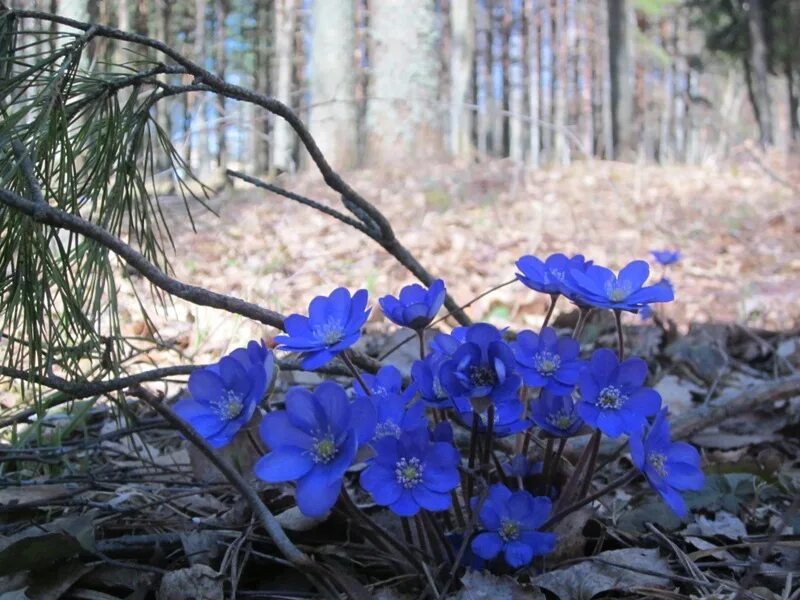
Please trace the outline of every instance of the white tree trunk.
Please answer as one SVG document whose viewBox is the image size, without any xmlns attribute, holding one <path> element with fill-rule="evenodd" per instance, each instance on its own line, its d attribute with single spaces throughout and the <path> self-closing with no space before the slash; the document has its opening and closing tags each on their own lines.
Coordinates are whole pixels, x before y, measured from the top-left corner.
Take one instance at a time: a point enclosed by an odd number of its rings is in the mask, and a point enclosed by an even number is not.
<svg viewBox="0 0 800 600">
<path fill-rule="evenodd" d="M 471 97 L 475 47 L 475 24 L 474 5 L 472 0 L 451 0 L 450 14 L 452 45 L 450 60 L 450 150 L 453 156 L 468 158 L 473 154 L 472 133 L 473 111 L 471 107 Z"/>
<path fill-rule="evenodd" d="M 439 61 L 436 54 L 437 30 L 433 0 L 376 0 L 372 3 L 370 18 L 372 45 L 371 76 L 366 118 L 367 124 L 367 162 L 378 164 L 401 160 L 433 158 L 440 155 L 442 140 L 441 110 L 437 96 L 439 72 Z"/>
<path fill-rule="evenodd" d="M 311 66 L 311 99 L 310 128 L 320 148 L 335 169 L 345 169 L 355 167 L 358 161 L 357 108 L 355 95 L 356 79 L 356 66 L 354 61 L 355 43 L 355 18 L 353 0 L 314 0 L 312 9 L 313 27 Z"/>
<path fill-rule="evenodd" d="M 276 72 L 274 75 L 276 99 L 291 107 L 293 56 L 294 37 L 296 22 L 296 0 L 276 0 L 274 7 L 275 25 L 274 29 L 275 33 Z M 293 155 L 295 139 L 292 130 L 286 121 L 279 117 L 273 116 L 273 156 L 272 167 L 283 171 L 294 172 L 296 167 Z"/>
</svg>

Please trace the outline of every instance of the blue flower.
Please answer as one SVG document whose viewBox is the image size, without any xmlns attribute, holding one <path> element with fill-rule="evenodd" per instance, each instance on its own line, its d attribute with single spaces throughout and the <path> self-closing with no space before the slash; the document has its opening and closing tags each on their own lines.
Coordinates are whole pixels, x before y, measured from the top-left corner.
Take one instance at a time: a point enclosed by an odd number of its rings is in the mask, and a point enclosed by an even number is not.
<svg viewBox="0 0 800 600">
<path fill-rule="evenodd" d="M 643 321 L 649 320 L 653 315 L 653 309 L 649 306 L 645 306 L 638 311 L 640 319 Z"/>
<path fill-rule="evenodd" d="M 490 487 L 489 492 L 478 513 L 480 524 L 483 530 L 472 540 L 471 547 L 475 554 L 489 561 L 502 552 L 506 563 L 513 568 L 519 568 L 530 564 L 534 557 L 550 553 L 554 549 L 556 540 L 555 534 L 536 530 L 547 520 L 552 508 L 551 500 L 546 497 L 536 497 L 525 491 L 513 492 L 503 484 L 495 484 Z M 474 511 L 478 509 L 479 503 L 477 496 L 470 501 Z"/>
<path fill-rule="evenodd" d="M 516 362 L 512 350 L 503 340 L 497 328 L 489 324 L 479 323 L 467 328 L 463 343 L 456 349 L 451 358 L 443 363 L 439 372 L 439 377 L 444 388 L 455 402 L 461 399 L 489 399 L 496 402 L 514 398 L 521 382 L 516 370 Z"/>
<path fill-rule="evenodd" d="M 524 404 L 518 399 L 513 397 L 494 402 L 494 414 L 492 430 L 494 436 L 505 437 L 525 430 L 531 427 L 533 423 L 524 416 Z M 468 428 L 472 426 L 475 414 L 479 415 L 478 426 L 478 431 L 487 432 L 488 412 L 488 406 L 479 412 L 476 412 L 471 402 L 462 398 L 457 400 L 455 404 L 464 425 Z"/>
<path fill-rule="evenodd" d="M 673 264 L 679 261 L 681 257 L 680 251 L 666 250 L 651 250 L 651 254 L 660 265 L 667 266 Z"/>
<path fill-rule="evenodd" d="M 190 397 L 179 400 L 173 408 L 177 415 L 194 428 L 215 449 L 229 444 L 237 432 L 249 422 L 268 388 L 273 376 L 274 356 L 262 342 L 251 341 L 246 348 L 238 348 L 215 364 L 194 371 L 190 376 L 188 383 Z"/>
<path fill-rule="evenodd" d="M 379 439 L 387 436 L 400 437 L 404 431 L 422 428 L 427 428 L 428 423 L 425 413 L 425 405 L 421 402 L 417 402 L 410 405 L 403 397 L 396 394 L 391 394 L 379 399 L 373 397 L 369 398 L 376 410 L 377 422 L 373 439 Z"/>
<path fill-rule="evenodd" d="M 286 395 L 286 410 L 269 412 L 262 421 L 259 434 L 272 451 L 255 463 L 254 471 L 258 478 L 269 483 L 297 481 L 296 500 L 298 507 L 303 514 L 312 517 L 322 516 L 330 510 L 339 495 L 344 474 L 352 464 L 360 447 L 372 438 L 376 421 L 375 410 L 367 398 L 358 398 L 351 404 L 344 389 L 338 384 L 328 381 L 320 384 L 313 392 L 298 386 L 290 388 Z"/>
<path fill-rule="evenodd" d="M 387 318 L 397 325 L 419 331 L 427 327 L 435 317 L 445 301 L 446 292 L 444 283 L 440 278 L 433 281 L 428 289 L 418 284 L 413 284 L 402 288 L 398 298 L 388 295 L 379 299 L 380 306 Z"/>
<path fill-rule="evenodd" d="M 543 430 L 552 436 L 563 438 L 575 436 L 584 424 L 576 409 L 575 404 L 570 395 L 556 395 L 544 390 L 537 399 L 531 401 L 531 416 L 534 422 Z"/>
<path fill-rule="evenodd" d="M 403 377 L 400 371 L 392 365 L 386 365 L 381 367 L 375 375 L 365 373 L 361 375 L 369 390 L 369 394 L 364 390 L 359 381 L 354 381 L 353 385 L 356 395 L 361 396 L 370 396 L 376 401 L 391 395 L 395 395 L 400 396 L 406 403 L 414 397 L 416 390 L 414 385 L 408 386 L 404 391 L 403 386 Z"/>
<path fill-rule="evenodd" d="M 301 364 L 304 369 L 313 370 L 329 362 L 342 351 L 350 347 L 360 338 L 361 330 L 367 319 L 371 309 L 366 309 L 367 299 L 367 290 L 359 290 L 351 296 L 346 288 L 337 288 L 328 297 L 322 296 L 315 297 L 309 305 L 309 317 L 293 313 L 285 319 L 284 324 L 287 334 L 276 336 L 275 340 L 279 345 L 278 349 L 302 354 Z"/>
<path fill-rule="evenodd" d="M 525 478 L 542 473 L 543 469 L 543 462 L 539 461 L 532 461 L 522 454 L 516 454 L 510 461 L 502 464 L 501 466 L 506 476 Z"/>
<path fill-rule="evenodd" d="M 361 486 L 370 493 L 377 504 L 388 508 L 399 516 L 414 516 L 421 508 L 431 511 L 446 511 L 451 505 L 450 493 L 459 483 L 458 467 L 461 458 L 452 444 L 444 442 L 432 442 L 426 428 L 403 432 L 399 438 L 385 437 L 374 442 L 372 446 L 376 453 L 360 477 Z"/>
<path fill-rule="evenodd" d="M 438 353 L 431 353 L 422 360 L 418 360 L 413 363 L 411 370 L 411 376 L 415 390 L 419 391 L 421 398 L 426 404 L 435 408 L 452 408 L 452 403 L 449 395 L 442 385 L 440 378 L 440 370 L 441 366 L 448 358 Z"/>
<path fill-rule="evenodd" d="M 452 330 L 450 334 L 437 334 L 430 343 L 431 352 L 439 355 L 445 358 L 451 358 L 458 348 L 465 342 L 468 329 L 468 327 L 457 327 Z"/>
<path fill-rule="evenodd" d="M 619 363 L 616 354 L 608 349 L 602 348 L 594 351 L 589 365 L 582 372 L 579 378 L 580 401 L 578 405 L 578 414 L 588 423 L 611 437 L 616 437 L 624 433 L 631 435 L 639 434 L 647 421 L 647 417 L 655 416 L 661 407 L 661 396 L 654 390 L 643 386 L 647 373 L 647 365 L 644 360 L 634 357 Z"/>
<path fill-rule="evenodd" d="M 591 264 L 584 273 L 579 269 L 572 269 L 568 284 L 580 303 L 596 307 L 636 312 L 647 304 L 672 301 L 674 297 L 671 288 L 661 285 L 643 286 L 649 276 L 649 265 L 644 261 L 632 261 L 616 275 L 609 269 Z"/>
<path fill-rule="evenodd" d="M 571 392 L 576 383 L 583 363 L 578 357 L 580 347 L 577 341 L 568 336 L 558 337 L 553 328 L 545 327 L 539 334 L 526 330 L 519 333 L 515 342 L 511 344 L 521 376 L 526 385 L 533 387 L 542 387 L 555 393 L 566 394 Z"/>
<path fill-rule="evenodd" d="M 686 505 L 679 492 L 688 490 L 697 491 L 702 490 L 704 483 L 704 475 L 700 467 L 700 457 L 698 451 L 688 443 L 671 441 L 669 422 L 667 420 L 667 409 L 663 409 L 656 417 L 653 424 L 645 436 L 631 436 L 629 443 L 632 460 L 635 466 L 644 473 L 651 485 L 678 516 L 685 517 L 687 513 Z"/>
</svg>

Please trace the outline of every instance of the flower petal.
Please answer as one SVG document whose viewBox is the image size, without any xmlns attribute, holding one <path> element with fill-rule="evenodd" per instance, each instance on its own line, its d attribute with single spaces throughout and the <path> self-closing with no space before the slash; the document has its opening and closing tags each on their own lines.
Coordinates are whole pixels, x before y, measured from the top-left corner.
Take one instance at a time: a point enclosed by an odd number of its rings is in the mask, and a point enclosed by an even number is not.
<svg viewBox="0 0 800 600">
<path fill-rule="evenodd" d="M 503 542 L 498 533 L 494 532 L 485 532 L 479 534 L 472 540 L 471 545 L 472 551 L 477 555 L 487 560 L 493 559 L 503 548 Z"/>
<path fill-rule="evenodd" d="M 322 517 L 333 507 L 341 490 L 342 483 L 341 479 L 330 482 L 323 471 L 312 469 L 312 471 L 300 479 L 297 484 L 296 495 L 296 502 L 301 513 L 310 517 Z"/>
<path fill-rule="evenodd" d="M 269 483 L 279 483 L 287 481 L 291 481 L 304 476 L 314 467 L 314 463 L 309 453 L 301 448 L 289 447 L 285 446 L 262 457 L 255 463 L 254 472 L 258 478 Z"/>
</svg>

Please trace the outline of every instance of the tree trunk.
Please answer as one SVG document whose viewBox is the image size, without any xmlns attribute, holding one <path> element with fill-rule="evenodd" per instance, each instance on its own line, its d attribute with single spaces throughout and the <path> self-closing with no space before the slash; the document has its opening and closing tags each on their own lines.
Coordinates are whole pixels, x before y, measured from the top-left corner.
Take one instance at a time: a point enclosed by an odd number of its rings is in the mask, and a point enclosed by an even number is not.
<svg viewBox="0 0 800 600">
<path fill-rule="evenodd" d="M 294 35 L 296 26 L 297 0 L 275 0 L 274 5 L 275 24 L 274 28 L 275 60 L 275 73 L 273 78 L 276 83 L 274 93 L 277 100 L 291 107 L 293 102 L 291 97 L 292 89 L 294 45 Z M 281 118 L 273 115 L 273 160 L 272 167 L 280 171 L 294 172 L 296 168 L 296 162 L 294 158 L 294 150 L 295 138 L 289 125 Z"/>
<path fill-rule="evenodd" d="M 540 69 L 539 59 L 540 53 L 540 16 L 538 12 L 538 7 L 533 0 L 525 0 L 523 9 L 528 19 L 529 37 L 527 50 L 528 54 L 528 76 L 527 80 L 530 121 L 529 126 L 529 163 L 537 168 L 540 164 L 540 147 L 541 143 L 540 128 L 540 107 L 539 103 L 540 87 L 539 79 Z"/>
<path fill-rule="evenodd" d="M 477 27 L 478 31 L 478 50 L 476 54 L 476 102 L 478 106 L 477 121 L 477 145 L 479 157 L 486 157 L 489 153 L 489 122 L 494 109 L 493 98 L 493 88 L 491 74 L 491 53 L 490 49 L 491 37 L 490 32 L 491 26 L 487 8 L 479 2 Z"/>
<path fill-rule="evenodd" d="M 353 2 L 349 0 L 314 0 L 312 11 L 313 24 L 310 83 L 311 92 L 310 128 L 320 148 L 335 169 L 349 169 L 357 166 L 358 156 L 356 88 L 355 41 L 355 16 Z"/>
<path fill-rule="evenodd" d="M 758 124 L 760 136 L 760 142 L 762 146 L 768 146 L 774 143 L 771 99 L 769 93 L 767 44 L 766 43 L 765 29 L 766 25 L 761 3 L 762 0 L 749 0 L 746 4 L 747 10 L 749 53 L 748 59 L 749 65 L 749 84 L 753 109 Z"/>
<path fill-rule="evenodd" d="M 256 26 L 254 32 L 253 46 L 255 54 L 254 75 L 254 87 L 257 92 L 266 95 L 270 95 L 272 52 L 270 40 L 274 40 L 273 19 L 271 12 L 273 8 L 271 0 L 256 0 Z M 254 172 L 258 174 L 264 173 L 268 170 L 270 162 L 270 146 L 267 142 L 268 138 L 268 120 L 266 111 L 252 105 L 248 105 L 251 124 L 249 133 L 250 163 Z"/>
<path fill-rule="evenodd" d="M 553 67 L 554 71 L 553 84 L 553 117 L 554 135 L 553 160 L 558 164 L 565 165 L 569 163 L 569 150 L 566 139 L 567 121 L 567 95 L 568 63 L 567 56 L 571 49 L 567 47 L 566 24 L 566 0 L 553 0 L 553 34 L 554 38 L 553 45 L 554 54 Z"/>
<path fill-rule="evenodd" d="M 192 114 L 192 126 L 191 143 L 193 147 L 193 169 L 202 175 L 204 170 L 208 167 L 209 158 L 208 131 L 206 108 L 207 93 L 191 94 L 190 107 Z M 195 61 L 202 62 L 206 55 L 206 22 L 207 0 L 195 0 L 195 20 L 193 57 Z"/>
<path fill-rule="evenodd" d="M 471 103 L 475 47 L 475 24 L 474 5 L 472 0 L 451 0 L 450 7 L 451 40 L 450 69 L 450 150 L 452 155 L 463 158 L 470 158 L 473 152 L 472 137 L 473 110 L 467 105 Z"/>
<path fill-rule="evenodd" d="M 609 62 L 611 86 L 611 107 L 613 150 L 612 157 L 621 160 L 631 160 L 633 152 L 632 126 L 633 116 L 633 89 L 632 85 L 633 65 L 631 48 L 632 44 L 632 35 L 628 13 L 628 0 L 608 0 L 608 24 Z"/>
<path fill-rule="evenodd" d="M 215 0 L 215 52 L 214 61 L 216 74 L 224 79 L 226 68 L 226 39 L 227 39 L 225 22 L 229 9 L 227 0 Z M 227 118 L 225 97 L 217 95 L 215 99 L 216 109 L 215 137 L 216 141 L 216 165 L 222 172 L 225 168 L 227 147 L 225 134 L 227 127 Z"/>
<path fill-rule="evenodd" d="M 442 126 L 438 98 L 439 62 L 437 56 L 437 28 L 433 0 L 382 0 L 373 4 L 370 19 L 372 37 L 371 82 L 367 110 L 367 155 L 369 163 L 378 164 L 413 159 L 429 159 L 440 155 L 442 144 Z"/>
<path fill-rule="evenodd" d="M 509 131 L 508 138 L 509 158 L 521 164 L 525 157 L 525 122 L 523 66 L 524 59 L 525 37 L 522 30 L 524 18 L 518 11 L 513 9 L 513 4 L 509 1 L 506 7 L 510 9 L 508 17 L 510 21 L 508 37 L 508 72 L 507 77 L 509 84 L 508 98 L 509 114 Z M 519 26 L 514 26 L 515 21 Z"/>
<path fill-rule="evenodd" d="M 789 119 L 790 129 L 790 150 L 800 150 L 800 44 L 794 43 L 786 53 L 785 64 L 785 74 L 787 82 Z M 784 19 L 786 29 L 785 34 L 785 40 L 796 40 L 800 33 L 800 3 L 795 1 L 786 3 L 786 13 Z"/>
</svg>

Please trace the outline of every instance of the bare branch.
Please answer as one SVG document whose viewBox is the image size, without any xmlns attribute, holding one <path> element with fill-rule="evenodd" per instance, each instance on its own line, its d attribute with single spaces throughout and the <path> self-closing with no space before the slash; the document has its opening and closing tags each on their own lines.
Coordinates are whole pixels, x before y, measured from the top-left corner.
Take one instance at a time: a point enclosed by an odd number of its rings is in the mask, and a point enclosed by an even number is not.
<svg viewBox="0 0 800 600">
<path fill-rule="evenodd" d="M 361 223 L 336 210 L 324 205 L 319 202 L 298 194 L 289 191 L 264 181 L 258 178 L 247 175 L 227 168 L 226 173 L 230 176 L 242 180 L 251 184 L 256 187 L 264 189 L 304 205 L 309 206 L 323 213 L 333 217 L 365 234 L 371 238 L 375 239 L 375 234 Z"/>
<path fill-rule="evenodd" d="M 310 132 L 299 117 L 287 106 L 276 99 L 228 82 L 185 57 L 165 43 L 139 34 L 124 32 L 118 29 L 102 25 L 95 25 L 44 12 L 24 10 L 11 10 L 11 14 L 17 17 L 39 19 L 64 25 L 85 32 L 87 37 L 105 37 L 137 44 L 151 48 L 163 54 L 185 69 L 186 73 L 195 76 L 195 85 L 207 85 L 209 91 L 259 106 L 286 120 L 298 136 L 328 186 L 341 195 L 345 206 L 361 220 L 365 214 L 372 223 L 366 223 L 369 228 L 373 223 L 380 232 L 379 244 L 427 286 L 435 279 L 410 252 L 397 239 L 387 218 L 373 205 L 346 183 L 327 161 Z M 471 322 L 451 296 L 446 295 L 445 305 L 462 325 L 467 325 Z"/>
</svg>

